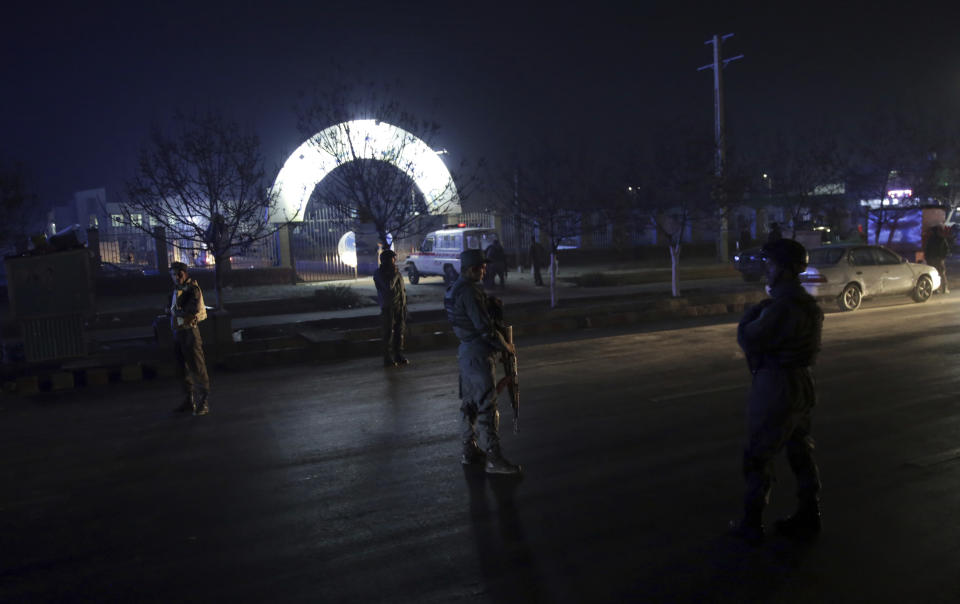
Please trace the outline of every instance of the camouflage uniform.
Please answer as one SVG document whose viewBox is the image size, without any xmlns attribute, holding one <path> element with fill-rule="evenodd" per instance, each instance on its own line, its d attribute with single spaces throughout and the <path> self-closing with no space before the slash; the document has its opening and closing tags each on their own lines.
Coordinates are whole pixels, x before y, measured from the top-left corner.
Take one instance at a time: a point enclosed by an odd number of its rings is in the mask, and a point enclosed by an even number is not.
<svg viewBox="0 0 960 604">
<path fill-rule="evenodd" d="M 401 271 L 388 264 L 381 264 L 374 275 L 374 282 L 376 286 L 381 310 L 381 316 L 384 350 L 384 363 L 388 365 L 406 362 L 403 356 L 407 305 L 406 293 Z"/>
<path fill-rule="evenodd" d="M 495 361 L 497 353 L 508 350 L 506 342 L 496 327 L 488 311 L 488 299 L 480 284 L 461 275 L 456 282 L 447 289 L 444 300 L 447 316 L 460 343 L 458 351 L 462 424 L 461 435 L 464 446 L 476 442 L 476 428 L 478 423 L 484 442 L 484 447 L 488 452 L 492 450 L 499 454 L 499 416 L 495 386 Z"/>
<path fill-rule="evenodd" d="M 174 342 L 174 349 L 178 372 L 182 377 L 187 406 L 193 406 L 194 392 L 198 393 L 200 409 L 206 411 L 210 385 L 204 357 L 203 344 L 197 324 L 207 316 L 201 290 L 196 280 L 188 279 L 184 284 L 176 287 L 173 292 L 171 300 L 170 316 Z"/>
<path fill-rule="evenodd" d="M 816 399 L 811 368 L 820 349 L 823 314 L 816 302 L 796 280 L 788 280 L 771 287 L 771 298 L 749 309 L 738 325 L 738 342 L 745 353 L 753 378 L 748 400 L 748 442 L 744 452 L 743 466 L 746 482 L 744 504 L 745 518 L 758 524 L 768 500 L 773 480 L 773 458 L 785 446 L 789 464 L 797 479 L 799 504 L 816 507 L 820 485 L 819 472 L 812 453 L 811 418 Z"/>
</svg>

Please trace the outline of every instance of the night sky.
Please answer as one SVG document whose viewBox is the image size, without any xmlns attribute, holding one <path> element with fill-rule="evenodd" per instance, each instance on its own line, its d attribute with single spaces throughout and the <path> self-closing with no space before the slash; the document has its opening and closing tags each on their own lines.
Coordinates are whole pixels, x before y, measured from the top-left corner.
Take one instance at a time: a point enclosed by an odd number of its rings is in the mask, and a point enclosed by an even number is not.
<svg viewBox="0 0 960 604">
<path fill-rule="evenodd" d="M 0 157 L 25 163 L 44 204 L 63 203 L 75 191 L 104 185 L 113 196 L 127 177 L 151 124 L 167 121 L 175 110 L 222 109 L 259 132 L 271 171 L 304 139 L 297 130 L 294 108 L 302 96 L 329 78 L 334 64 L 362 71 L 374 82 L 401 82 L 406 106 L 442 124 L 440 145 L 459 158 L 505 163 L 516 153 L 558 140 L 597 149 L 620 149 L 651 137 L 663 123 L 683 123 L 695 128 L 712 129 L 712 78 L 696 68 L 711 61 L 711 48 L 703 44 L 712 34 L 736 33 L 723 47 L 726 55 L 747 55 L 725 69 L 729 135 L 747 145 L 751 135 L 777 130 L 800 137 L 810 123 L 852 121 L 887 105 L 953 120 L 960 106 L 960 10 L 897 4 L 835 2 L 831 4 L 792 3 L 785 8 L 772 3 L 588 2 L 574 4 L 464 3 L 325 2 L 172 2 L 142 6 L 135 2 L 50 4 L 22 2 L 5 10 L 0 38 L 0 73 L 3 81 Z"/>
</svg>

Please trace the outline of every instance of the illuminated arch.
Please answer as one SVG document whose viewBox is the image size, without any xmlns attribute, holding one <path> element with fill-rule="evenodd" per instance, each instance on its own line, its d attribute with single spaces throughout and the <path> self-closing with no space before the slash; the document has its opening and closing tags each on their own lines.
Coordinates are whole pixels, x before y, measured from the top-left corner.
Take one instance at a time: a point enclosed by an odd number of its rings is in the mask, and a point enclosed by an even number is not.
<svg viewBox="0 0 960 604">
<path fill-rule="evenodd" d="M 352 160 L 354 152 L 362 158 L 387 161 L 407 174 L 414 182 L 424 197 L 431 213 L 442 210 L 446 213 L 460 213 L 459 197 L 451 175 L 440 157 L 422 140 L 401 128 L 379 121 L 369 119 L 346 122 L 329 127 L 303 143 L 289 156 L 277 176 L 273 188 L 279 199 L 270 217 L 270 222 L 302 221 L 305 207 L 316 186 L 335 168 Z M 315 139 L 326 140 L 335 151 L 335 155 L 313 143 Z"/>
</svg>

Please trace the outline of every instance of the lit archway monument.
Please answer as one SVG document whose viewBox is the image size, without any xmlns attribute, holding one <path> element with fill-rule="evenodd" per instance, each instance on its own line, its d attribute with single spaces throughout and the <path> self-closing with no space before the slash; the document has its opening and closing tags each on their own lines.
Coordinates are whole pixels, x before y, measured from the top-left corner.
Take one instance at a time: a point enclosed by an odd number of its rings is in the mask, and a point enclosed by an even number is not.
<svg viewBox="0 0 960 604">
<path fill-rule="evenodd" d="M 369 119 L 344 122 L 327 128 L 301 144 L 286 160 L 275 181 L 273 191 L 278 198 L 269 217 L 270 222 L 302 222 L 307 203 L 315 188 L 328 174 L 339 166 L 356 159 L 366 159 L 386 161 L 408 175 L 422 194 L 431 213 L 457 213 L 461 211 L 458 193 L 451 174 L 437 153 L 422 140 L 406 130 L 378 120 Z M 323 150 L 313 141 L 326 140 Z"/>
</svg>

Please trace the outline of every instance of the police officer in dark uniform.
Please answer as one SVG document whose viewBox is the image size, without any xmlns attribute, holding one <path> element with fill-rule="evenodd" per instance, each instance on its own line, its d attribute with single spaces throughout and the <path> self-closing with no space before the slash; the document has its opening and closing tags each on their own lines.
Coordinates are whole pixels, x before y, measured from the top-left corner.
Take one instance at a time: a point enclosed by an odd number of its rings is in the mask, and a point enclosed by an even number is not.
<svg viewBox="0 0 960 604">
<path fill-rule="evenodd" d="M 384 350 L 384 367 L 392 367 L 405 365 L 410 362 L 403 356 L 406 318 L 407 312 L 407 302 L 402 275 L 397 266 L 397 255 L 393 250 L 387 249 L 380 254 L 380 265 L 374 275 L 374 282 L 376 286 L 381 310 L 382 334 Z"/>
<path fill-rule="evenodd" d="M 447 316 L 460 343 L 458 351 L 462 425 L 461 433 L 463 452 L 461 461 L 464 465 L 485 464 L 485 472 L 491 474 L 517 474 L 521 472 L 520 466 L 510 463 L 501 453 L 499 433 L 499 417 L 495 379 L 495 359 L 497 354 L 503 351 L 514 353 L 513 345 L 505 340 L 497 329 L 489 312 L 488 299 L 481 285 L 487 262 L 481 250 L 471 249 L 460 254 L 461 275 L 446 291 L 444 301 Z M 477 425 L 484 443 L 482 450 L 477 442 Z"/>
<path fill-rule="evenodd" d="M 738 325 L 738 342 L 745 354 L 753 377 L 747 404 L 748 439 L 743 458 L 743 467 L 746 483 L 743 520 L 733 525 L 734 534 L 753 544 L 759 544 L 764 538 L 762 515 L 773 483 L 773 461 L 776 454 L 785 447 L 790 466 L 797 479 L 799 506 L 795 514 L 775 523 L 776 530 L 789 537 L 808 538 L 817 534 L 822 526 L 819 501 L 820 482 L 818 468 L 814 460 L 811 433 L 811 419 L 816 400 L 812 368 L 820 349 L 823 314 L 816 302 L 801 286 L 798 275 L 806 269 L 807 255 L 803 245 L 791 239 L 778 239 L 764 245 L 770 297 L 746 312 Z"/>
<path fill-rule="evenodd" d="M 208 399 L 210 386 L 204 355 L 203 344 L 197 324 L 206 318 L 206 311 L 201 290 L 197 281 L 189 278 L 187 265 L 181 262 L 173 262 L 170 267 L 170 274 L 174 285 L 169 312 L 178 374 L 182 374 L 185 400 L 175 411 L 191 413 L 195 415 L 205 415 L 209 413 Z"/>
</svg>

